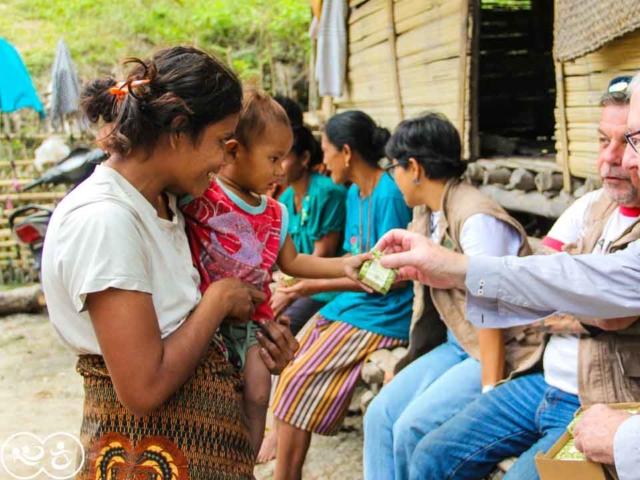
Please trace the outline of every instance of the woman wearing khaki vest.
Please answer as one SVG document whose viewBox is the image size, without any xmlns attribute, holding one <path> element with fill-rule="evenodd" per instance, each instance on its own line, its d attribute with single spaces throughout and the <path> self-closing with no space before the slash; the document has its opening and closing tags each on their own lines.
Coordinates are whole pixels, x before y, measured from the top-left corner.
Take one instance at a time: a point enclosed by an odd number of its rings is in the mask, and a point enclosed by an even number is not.
<svg viewBox="0 0 640 480">
<path fill-rule="evenodd" d="M 449 419 L 482 393 L 491 389 L 530 354 L 539 340 L 538 334 L 522 329 L 505 331 L 474 328 L 465 317 L 465 293 L 460 290 L 426 289 L 416 284 L 410 353 L 402 363 L 404 367 L 371 404 L 365 418 L 364 466 L 366 479 L 407 478 L 411 455 L 422 437 Z M 460 179 L 467 167 L 461 156 L 461 144 L 457 130 L 442 114 L 430 113 L 401 123 L 387 145 L 387 155 L 394 161 L 386 170 L 394 178 L 408 205 L 415 208 L 412 229 L 429 236 L 437 243 L 468 255 L 525 255 L 531 253 L 522 226 L 493 201 Z"/>
</svg>

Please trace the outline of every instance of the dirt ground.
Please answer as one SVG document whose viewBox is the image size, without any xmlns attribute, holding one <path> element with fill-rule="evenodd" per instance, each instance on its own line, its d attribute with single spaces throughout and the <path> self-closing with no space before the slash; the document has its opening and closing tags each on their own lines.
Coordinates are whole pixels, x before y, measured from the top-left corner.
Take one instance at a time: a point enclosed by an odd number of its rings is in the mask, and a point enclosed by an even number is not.
<svg viewBox="0 0 640 480">
<path fill-rule="evenodd" d="M 42 438 L 55 432 L 65 432 L 77 436 L 80 428 L 83 396 L 81 379 L 75 371 L 75 357 L 62 346 L 56 337 L 46 315 L 15 315 L 0 318 L 0 445 L 17 432 L 30 432 Z M 342 432 L 336 437 L 314 437 L 305 468 L 303 477 L 310 480 L 321 479 L 349 480 L 362 478 L 362 420 L 360 416 L 352 416 L 347 419 Z M 274 462 L 256 467 L 256 477 L 260 480 L 272 478 Z M 11 478 L 0 464 L 0 479 Z M 35 478 L 49 478 L 44 473 Z"/>
</svg>

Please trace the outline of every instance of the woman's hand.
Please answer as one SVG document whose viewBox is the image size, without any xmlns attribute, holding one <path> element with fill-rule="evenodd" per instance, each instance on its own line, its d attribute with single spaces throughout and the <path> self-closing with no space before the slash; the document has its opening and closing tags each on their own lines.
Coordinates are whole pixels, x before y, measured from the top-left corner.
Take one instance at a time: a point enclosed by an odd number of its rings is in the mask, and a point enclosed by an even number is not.
<svg viewBox="0 0 640 480">
<path fill-rule="evenodd" d="M 358 273 L 363 263 L 369 260 L 373 260 L 373 255 L 368 252 L 363 254 L 345 256 L 343 259 L 343 267 L 345 276 L 358 283 L 362 289 L 369 293 L 373 293 L 373 289 L 359 280 Z"/>
<path fill-rule="evenodd" d="M 396 229 L 389 232 L 383 236 L 374 248 L 381 251 L 385 254 L 380 261 L 385 268 L 395 268 L 399 270 L 397 281 L 406 280 L 413 280 L 433 287 L 446 289 L 453 288 L 465 288 L 464 284 L 469 262 L 466 256 L 440 246 L 422 235 L 404 230 Z"/>
<path fill-rule="evenodd" d="M 299 343 L 292 334 L 288 325 L 286 322 L 267 321 L 261 324 L 266 333 L 259 331 L 255 334 L 261 347 L 260 354 L 267 368 L 271 374 L 276 375 L 280 374 L 285 367 L 292 361 L 299 347 Z"/>
<path fill-rule="evenodd" d="M 274 313 L 274 317 L 277 318 L 299 297 L 294 293 L 284 293 L 280 287 L 274 294 L 271 298 L 270 305 Z"/>
<path fill-rule="evenodd" d="M 226 318 L 239 323 L 246 323 L 255 311 L 256 306 L 260 304 L 266 300 L 266 295 L 252 285 L 244 282 L 236 278 L 227 278 L 210 284 L 203 297 L 203 301 L 211 302 L 217 304 L 224 313 Z"/>
</svg>

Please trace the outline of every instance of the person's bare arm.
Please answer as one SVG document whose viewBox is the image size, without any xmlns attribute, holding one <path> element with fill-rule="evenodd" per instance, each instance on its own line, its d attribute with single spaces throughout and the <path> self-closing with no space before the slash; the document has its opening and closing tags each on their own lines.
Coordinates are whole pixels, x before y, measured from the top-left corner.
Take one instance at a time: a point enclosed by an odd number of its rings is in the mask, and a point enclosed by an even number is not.
<svg viewBox="0 0 640 480">
<path fill-rule="evenodd" d="M 119 399 L 128 410 L 137 415 L 148 415 L 161 405 L 180 387 L 186 382 L 200 361 L 215 332 L 225 317 L 250 318 L 255 304 L 265 300 L 264 294 L 235 279 L 227 279 L 211 285 L 196 308 L 180 328 L 162 340 L 151 294 L 110 288 L 103 292 L 88 294 L 87 307 L 108 369 Z"/>
<path fill-rule="evenodd" d="M 481 370 L 481 379 L 482 387 L 490 386 L 494 386 L 504 378 L 505 364 L 505 348 L 503 332 L 501 329 L 477 329 L 480 352 Z"/>
<path fill-rule="evenodd" d="M 322 258 L 298 253 L 289 235 L 287 237 L 278 257 L 277 264 L 282 272 L 292 277 L 301 278 L 339 278 L 344 276 L 344 263 L 342 257 L 334 258 Z"/>
<path fill-rule="evenodd" d="M 557 312 L 537 322 L 531 324 L 531 327 L 541 330 L 549 334 L 564 334 L 585 335 L 589 333 L 583 326 L 577 317 L 565 313 Z"/>
</svg>

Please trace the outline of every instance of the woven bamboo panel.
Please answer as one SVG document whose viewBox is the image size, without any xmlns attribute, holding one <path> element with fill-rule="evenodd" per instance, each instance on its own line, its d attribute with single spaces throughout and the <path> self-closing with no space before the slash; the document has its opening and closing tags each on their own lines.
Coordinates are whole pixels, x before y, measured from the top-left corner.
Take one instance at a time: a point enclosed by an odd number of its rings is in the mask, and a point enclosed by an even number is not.
<svg viewBox="0 0 640 480">
<path fill-rule="evenodd" d="M 403 113 L 405 118 L 417 115 L 427 110 L 441 111 L 457 124 L 459 112 L 460 78 L 460 44 L 462 17 L 462 0 L 395 0 L 394 7 L 398 77 Z M 389 41 L 389 13 L 387 0 L 370 0 L 366 3 L 350 2 L 350 7 L 359 7 L 351 12 L 349 19 L 349 54 L 347 78 L 347 92 L 344 98 L 336 100 L 337 111 L 360 109 L 366 112 L 382 125 L 392 129 L 399 121 L 392 53 Z"/>
<path fill-rule="evenodd" d="M 598 147 L 597 128 L 601 114 L 600 99 L 612 78 L 622 75 L 634 75 L 640 67 L 640 31 L 635 31 L 610 42 L 601 49 L 564 64 L 565 80 L 565 94 L 569 149 L 569 162 L 571 175 L 582 178 L 598 174 L 596 166 Z M 559 139 L 559 127 L 557 123 L 556 135 Z M 556 162 L 561 163 L 561 158 L 558 154 Z M 556 109 L 556 122 L 560 118 Z"/>
</svg>

